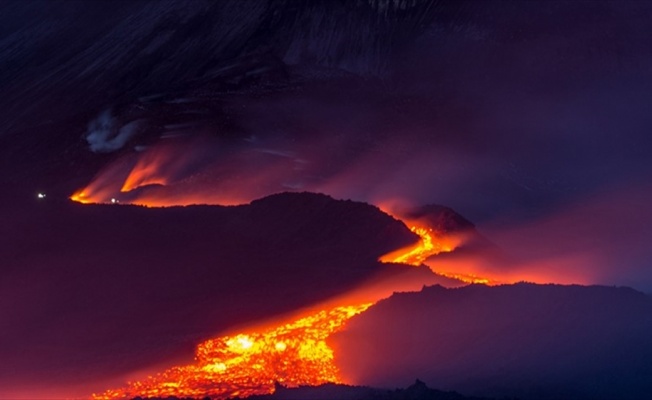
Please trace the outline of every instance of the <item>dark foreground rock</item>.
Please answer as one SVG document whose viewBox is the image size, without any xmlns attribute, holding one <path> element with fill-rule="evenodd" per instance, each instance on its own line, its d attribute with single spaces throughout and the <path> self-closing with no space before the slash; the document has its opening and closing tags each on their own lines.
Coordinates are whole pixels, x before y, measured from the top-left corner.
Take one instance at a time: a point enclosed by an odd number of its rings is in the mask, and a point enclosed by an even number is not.
<svg viewBox="0 0 652 400">
<path fill-rule="evenodd" d="M 403 389 L 388 390 L 361 386 L 355 386 L 332 384 L 327 384 L 314 387 L 285 388 L 279 384 L 274 394 L 262 396 L 254 396 L 248 398 L 251 400 L 328 400 L 332 399 L 345 400 L 484 400 L 488 398 L 470 397 L 464 396 L 456 392 L 451 391 L 447 392 L 429 388 L 425 383 L 417 379 L 413 385 Z"/>
<path fill-rule="evenodd" d="M 378 387 L 397 386 L 416 375 L 429 384 L 445 390 L 457 390 L 470 395 L 499 397 L 513 396 L 525 399 L 646 399 L 652 391 L 652 363 L 652 297 L 628 288 L 589 286 L 540 285 L 521 283 L 494 287 L 474 285 L 456 289 L 447 289 L 439 286 L 429 287 L 420 292 L 396 294 L 351 320 L 346 331 L 335 334 L 332 340 L 343 374 L 358 383 Z"/>
<path fill-rule="evenodd" d="M 488 398 L 472 397 L 464 396 L 456 392 L 449 391 L 447 392 L 429 388 L 425 383 L 417 379 L 413 385 L 403 389 L 388 390 L 361 386 L 355 386 L 340 384 L 325 384 L 318 386 L 303 386 L 295 388 L 287 388 L 279 384 L 276 385 L 276 389 L 273 394 L 247 397 L 248 400 L 366 400 L 489 400 Z M 150 398 L 150 400 L 195 400 L 190 398 L 184 399 L 173 397 L 165 398 Z M 144 400 L 143 398 L 137 397 L 131 400 Z M 207 397 L 201 400 L 211 400 Z"/>
</svg>

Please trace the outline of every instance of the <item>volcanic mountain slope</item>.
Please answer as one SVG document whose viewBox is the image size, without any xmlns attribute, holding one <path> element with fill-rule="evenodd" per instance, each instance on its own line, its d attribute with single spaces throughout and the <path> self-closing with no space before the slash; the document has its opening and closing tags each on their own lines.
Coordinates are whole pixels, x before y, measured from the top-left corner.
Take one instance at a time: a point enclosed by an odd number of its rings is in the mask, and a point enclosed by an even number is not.
<svg viewBox="0 0 652 400">
<path fill-rule="evenodd" d="M 372 206 L 308 193 L 275 195 L 238 207 L 199 206 L 153 209 L 131 206 L 86 205 L 70 203 L 44 202 L 19 206 L 0 226 L 0 252 L 3 256 L 0 314 L 0 388 L 0 397 L 8 397 L 10 389 L 33 388 L 36 380 L 53 391 L 77 383 L 108 379 L 113 386 L 124 381 L 124 374 L 176 358 L 191 359 L 194 346 L 228 327 L 268 318 L 314 304 L 344 292 L 370 279 L 409 282 L 412 276 L 419 284 L 443 282 L 426 269 L 382 264 L 376 260 L 381 255 L 418 239 L 401 223 Z M 79 391 L 82 395 L 105 385 Z"/>
<path fill-rule="evenodd" d="M 317 386 L 303 386 L 295 388 L 287 388 L 277 383 L 275 393 L 267 395 L 258 395 L 247 397 L 251 400 L 331 400 L 335 399 L 340 400 L 490 400 L 487 398 L 471 397 L 465 396 L 455 392 L 445 392 L 429 388 L 418 379 L 415 383 L 404 389 L 387 390 L 368 387 L 337 384 L 330 383 Z M 172 397 L 153 398 L 149 400 L 180 400 Z M 136 400 L 142 400 L 141 396 L 133 399 Z"/>
<path fill-rule="evenodd" d="M 121 129 L 135 121 L 134 130 L 126 137 L 139 136 L 144 140 L 129 145 L 147 145 L 163 134 L 166 126 L 190 124 L 192 133 L 206 130 L 219 132 L 219 137 L 243 139 L 252 135 L 245 127 L 251 119 L 251 113 L 241 113 L 240 95 L 257 98 L 270 91 L 282 91 L 299 86 L 303 82 L 350 76 L 372 77 L 386 73 L 388 56 L 402 51 L 403 45 L 418 36 L 437 15 L 439 19 L 450 18 L 448 6 L 431 1 L 405 1 L 389 5 L 382 1 L 348 2 L 317 1 L 304 3 L 261 0 L 198 1 L 184 2 L 173 0 L 108 3 L 107 2 L 37 1 L 4 3 L 0 21 L 0 86 L 4 93 L 0 101 L 0 163 L 9 174 L 0 176 L 2 184 L 5 178 L 23 190 L 28 175 L 26 191 L 34 190 L 30 184 L 53 186 L 53 181 L 41 178 L 46 174 L 62 180 L 94 171 L 107 160 L 97 160 L 87 153 L 85 140 L 80 140 L 87 125 L 100 114 L 107 116 L 101 122 L 108 127 L 106 140 L 111 141 Z M 93 150 L 108 152 L 117 148 L 104 147 Z"/>
<path fill-rule="evenodd" d="M 645 399 L 652 391 L 652 338 L 652 300 L 650 296 L 628 288 L 588 286 L 539 285 L 521 283 L 494 287 L 474 285 L 456 289 L 446 289 L 439 286 L 429 287 L 418 293 L 401 293 L 381 302 L 351 321 L 347 330 L 333 336 L 332 340 L 343 374 L 353 381 L 365 385 L 385 387 L 400 386 L 417 376 L 429 384 L 445 390 L 458 390 L 465 394 L 488 396 L 514 396 L 524 399 Z"/>
<path fill-rule="evenodd" d="M 0 64 L 4 72 L 0 82 L 7 95 L 0 99 L 0 115 L 19 125 L 25 124 L 35 110 L 56 116 L 76 114 L 80 103 L 90 101 L 96 107 L 108 98 L 123 103 L 125 99 L 141 96 L 157 99 L 166 98 L 160 92 L 187 92 L 189 88 L 211 88 L 210 92 L 224 91 L 253 82 L 280 81 L 285 77 L 289 66 L 333 68 L 357 74 L 378 75 L 386 70 L 387 58 L 420 33 L 437 15 L 440 20 L 450 17 L 446 6 L 432 1 L 403 1 L 391 5 L 381 1 L 344 3 L 319 0 L 306 3 L 260 0 L 209 2 L 205 1 L 183 2 L 165 0 L 128 2 L 110 4 L 31 1 L 6 4 L 0 17 Z M 20 24 L 36 21 L 42 24 L 36 27 Z"/>
<path fill-rule="evenodd" d="M 490 400 L 486 398 L 468 397 L 455 392 L 445 392 L 429 388 L 421 381 L 417 379 L 415 383 L 404 389 L 388 390 L 378 389 L 367 387 L 330 384 L 326 384 L 315 387 L 303 387 L 287 389 L 277 384 L 276 392 L 270 395 L 258 396 L 249 397 L 252 400 L 330 400 L 334 399 L 343 400 Z"/>
<path fill-rule="evenodd" d="M 485 256 L 490 255 L 497 256 L 501 253 L 498 247 L 476 230 L 475 225 L 464 217 L 451 208 L 437 204 L 430 204 L 422 206 L 415 206 L 408 209 L 402 210 L 398 213 L 402 219 L 419 223 L 431 229 L 438 235 L 442 237 L 453 238 L 457 238 L 456 254 L 461 252 L 462 248 L 465 252 L 476 252 L 481 253 Z"/>
</svg>

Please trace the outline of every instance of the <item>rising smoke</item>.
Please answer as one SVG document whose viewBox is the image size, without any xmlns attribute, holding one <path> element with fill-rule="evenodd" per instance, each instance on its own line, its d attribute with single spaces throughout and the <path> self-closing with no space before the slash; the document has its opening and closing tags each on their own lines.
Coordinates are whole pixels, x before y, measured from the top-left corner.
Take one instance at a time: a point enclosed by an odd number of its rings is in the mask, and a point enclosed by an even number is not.
<svg viewBox="0 0 652 400">
<path fill-rule="evenodd" d="M 134 121 L 121 125 L 117 118 L 113 116 L 110 109 L 106 109 L 99 114 L 96 118 L 89 122 L 86 138 L 90 150 L 97 153 L 107 153 L 116 151 L 123 147 L 138 131 L 141 121 Z"/>
</svg>

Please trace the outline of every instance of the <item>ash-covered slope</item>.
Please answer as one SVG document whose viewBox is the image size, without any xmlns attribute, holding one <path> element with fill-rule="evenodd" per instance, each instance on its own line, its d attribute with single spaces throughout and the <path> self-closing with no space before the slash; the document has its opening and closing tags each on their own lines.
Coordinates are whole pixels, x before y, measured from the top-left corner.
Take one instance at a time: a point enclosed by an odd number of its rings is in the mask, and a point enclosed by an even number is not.
<svg viewBox="0 0 652 400">
<path fill-rule="evenodd" d="M 617 182 L 649 172 L 646 148 L 647 89 L 639 82 L 649 82 L 649 4 L 642 2 L 551 2 L 399 0 L 339 1 L 279 1 L 259 0 L 201 1 L 143 0 L 118 2 L 30 1 L 4 2 L 0 16 L 0 152 L 0 197 L 30 198 L 38 191 L 64 197 L 82 187 L 115 157 L 94 153 L 88 149 L 130 154 L 171 135 L 210 135 L 252 151 L 268 149 L 288 155 L 296 138 L 317 135 L 317 151 L 298 154 L 298 159 L 312 161 L 323 152 L 329 161 L 302 177 L 321 181 L 357 165 L 360 158 L 371 157 L 369 170 L 339 192 L 309 188 L 342 197 L 370 200 L 402 193 L 419 202 L 439 201 L 455 206 L 478 222 L 524 208 L 548 206 L 596 189 L 600 181 Z M 589 163 L 578 169 L 576 149 L 588 150 Z M 560 109 L 576 122 L 558 127 Z M 549 153 L 539 150 L 558 129 Z M 406 188 L 406 176 L 424 176 Z M 466 161 L 464 155 L 481 155 L 487 159 Z M 400 144 L 385 140 L 396 135 L 406 138 Z M 596 115 L 610 116 L 596 129 Z M 602 174 L 605 165 L 615 172 Z"/>
<path fill-rule="evenodd" d="M 282 83 L 289 73 L 289 67 L 331 70 L 368 76 L 380 75 L 386 71 L 389 58 L 426 28 L 437 12 L 445 12 L 446 8 L 431 0 L 390 2 L 375 1 L 363 2 L 238 0 L 220 1 L 141 1 L 110 3 L 96 2 L 37 1 L 3 4 L 0 34 L 0 86 L 5 94 L 0 102 L 0 117 L 7 117 L 11 127 L 34 123 L 29 119 L 36 114 L 49 118 L 74 115 L 80 112 L 80 102 L 91 108 L 129 101 L 141 96 L 158 97 L 183 93 L 196 88 L 221 92 L 261 82 Z"/>
<path fill-rule="evenodd" d="M 364 79 L 385 75 L 396 57 L 427 28 L 434 18 L 447 19 L 453 7 L 430 0 L 387 2 L 374 0 L 361 2 L 240 0 L 210 1 L 143 0 L 126 2 L 34 1 L 3 3 L 0 25 L 0 89 L 3 93 L 0 103 L 0 165 L 6 173 L 0 176 L 0 187 L 12 186 L 11 193 L 0 193 L 0 197 L 15 195 L 22 200 L 40 189 L 57 196 L 69 195 L 87 182 L 111 158 L 98 153 L 122 150 L 127 153 L 151 144 L 167 134 L 170 127 L 181 127 L 184 135 L 209 134 L 240 145 L 249 137 L 276 136 L 278 129 L 266 125 L 262 132 L 251 128 L 251 121 L 262 119 L 252 114 L 257 102 L 271 93 L 284 93 L 291 98 L 303 98 L 320 90 L 305 88 L 306 83 L 325 81 L 329 91 L 360 86 Z M 311 122 L 309 132 L 319 122 Z M 106 144 L 119 136 L 123 139 Z"/>
<path fill-rule="evenodd" d="M 24 205 L 3 221 L 0 230 L 3 268 L 0 272 L 0 360 L 0 397 L 8 397 L 12 388 L 35 389 L 35 382 L 53 390 L 71 384 L 115 377 L 136 370 L 176 357 L 191 358 L 193 349 L 200 341 L 234 325 L 260 320 L 309 305 L 341 293 L 378 274 L 386 278 L 407 273 L 424 274 L 423 270 L 381 264 L 376 260 L 383 253 L 412 242 L 417 238 L 400 222 L 366 204 L 335 200 L 327 196 L 307 193 L 285 193 L 258 200 L 249 205 L 233 207 L 200 206 L 153 209 L 131 206 L 86 205 L 50 202 Z"/>
<path fill-rule="evenodd" d="M 397 294 L 381 302 L 350 322 L 347 330 L 332 337 L 342 371 L 351 381 L 372 386 L 391 387 L 403 385 L 417 376 L 428 384 L 446 390 L 456 390 L 464 394 L 491 396 L 514 396 L 524 399 L 645 399 L 651 394 L 652 354 L 652 299 L 647 295 L 628 288 L 589 286 L 538 285 L 522 283 L 514 285 L 491 287 L 473 285 L 457 289 L 429 287 L 418 293 Z"/>
</svg>

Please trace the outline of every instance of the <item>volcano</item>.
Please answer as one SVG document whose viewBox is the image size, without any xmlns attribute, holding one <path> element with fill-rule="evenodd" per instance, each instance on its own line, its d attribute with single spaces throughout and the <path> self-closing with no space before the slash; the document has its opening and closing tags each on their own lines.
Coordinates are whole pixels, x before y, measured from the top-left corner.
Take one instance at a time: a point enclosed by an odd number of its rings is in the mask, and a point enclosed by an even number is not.
<svg viewBox="0 0 652 400">
<path fill-rule="evenodd" d="M 634 399 L 646 390 L 647 358 L 651 349 L 647 333 L 652 325 L 652 305 L 648 296 L 630 289 L 526 284 L 489 286 L 472 284 L 437 272 L 437 257 L 451 258 L 469 248 L 494 254 L 497 247 L 477 232 L 474 225 L 448 207 L 433 205 L 402 211 L 419 229 L 407 225 L 374 206 L 312 193 L 281 193 L 238 206 L 194 206 L 155 208 L 117 204 L 37 203 L 15 218 L 31 221 L 29 232 L 3 244 L 3 251 L 14 263 L 9 279 L 17 286 L 34 275 L 43 279 L 32 287 L 6 292 L 12 308 L 4 308 L 5 321 L 26 320 L 33 329 L 26 336 L 24 324 L 8 324 L 3 331 L 3 358 L 11 361 L 4 373 L 5 396 L 23 396 L 30 391 L 23 383 L 37 379 L 47 393 L 94 393 L 94 399 L 180 396 L 221 398 L 254 396 L 272 392 L 279 385 L 298 386 L 353 382 L 381 388 L 404 386 L 416 376 L 440 388 L 477 396 L 513 396 L 542 399 L 570 396 L 580 399 L 621 397 Z M 380 389 L 336 389 L 341 395 L 382 397 Z M 426 255 L 413 265 L 390 262 L 396 255 L 417 253 Z M 74 242 L 83 250 L 78 254 L 56 251 L 61 242 Z M 119 389 L 126 379 L 135 379 L 128 386 Z M 94 382 L 93 386 L 79 385 L 80 380 Z M 447 398 L 438 391 L 432 398 Z M 443 249 L 454 241 L 457 248 Z"/>
<path fill-rule="evenodd" d="M 0 398 L 25 400 L 75 398 L 300 396 L 304 393 L 379 397 L 446 396 L 428 387 L 478 396 L 593 399 L 649 397 L 648 293 L 652 292 L 652 207 L 651 119 L 648 106 L 652 101 L 652 3 L 638 1 L 312 0 L 152 0 L 118 1 L 25 0 L 0 3 Z"/>
<path fill-rule="evenodd" d="M 366 204 L 332 199 L 328 196 L 308 193 L 287 193 L 272 196 L 241 206 L 228 207 L 206 206 L 173 207 L 156 209 L 119 205 L 80 205 L 72 203 L 33 204 L 14 216 L 3 228 L 6 240 L 0 245 L 8 263 L 3 280 L 5 300 L 2 310 L 5 327 L 2 331 L 3 388 L 21 387 L 35 380 L 55 393 L 83 381 L 107 379 L 115 384 L 122 382 L 126 374 L 175 359 L 191 359 L 194 346 L 218 332 L 235 326 L 264 321 L 279 315 L 315 305 L 369 283 L 375 292 L 390 294 L 395 290 L 420 288 L 423 284 L 451 282 L 427 269 L 379 263 L 380 255 L 419 240 L 403 223 Z M 9 234 L 17 223 L 29 225 L 19 236 Z M 59 250 L 72 242 L 78 250 L 73 252 Z"/>
</svg>

